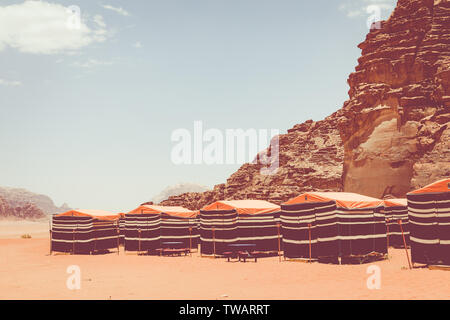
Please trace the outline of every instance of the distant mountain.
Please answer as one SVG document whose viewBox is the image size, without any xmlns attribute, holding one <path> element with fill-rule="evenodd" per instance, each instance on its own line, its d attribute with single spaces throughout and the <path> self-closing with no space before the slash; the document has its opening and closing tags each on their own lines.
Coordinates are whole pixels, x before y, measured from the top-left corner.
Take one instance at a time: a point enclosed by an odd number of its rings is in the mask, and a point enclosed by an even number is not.
<svg viewBox="0 0 450 320">
<path fill-rule="evenodd" d="M 0 187 L 0 198 L 12 208 L 24 208 L 30 205 L 34 206 L 45 214 L 49 215 L 54 214 L 61 213 L 70 210 L 67 204 L 63 204 L 60 208 L 56 206 L 51 198 L 45 195 L 33 193 L 25 189 L 19 188 Z"/>
<path fill-rule="evenodd" d="M 18 206 L 12 206 L 4 199 L 0 196 L 0 218 L 4 218 L 27 219 L 39 219 L 47 217 L 44 212 L 34 204 L 30 203 L 23 204 Z"/>
<path fill-rule="evenodd" d="M 191 183 L 180 183 L 175 185 L 166 187 L 166 188 L 157 195 L 153 197 L 152 202 L 157 203 L 159 203 L 169 198 L 169 197 L 176 196 L 186 193 L 193 192 L 204 192 L 208 190 L 209 190 L 209 188 L 205 186 Z"/>
</svg>

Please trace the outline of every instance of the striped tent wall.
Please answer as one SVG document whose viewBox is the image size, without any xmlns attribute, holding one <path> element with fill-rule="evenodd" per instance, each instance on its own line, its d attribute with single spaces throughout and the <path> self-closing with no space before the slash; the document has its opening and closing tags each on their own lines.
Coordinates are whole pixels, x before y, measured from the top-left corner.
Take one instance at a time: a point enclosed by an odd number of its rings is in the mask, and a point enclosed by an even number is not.
<svg viewBox="0 0 450 320">
<path fill-rule="evenodd" d="M 118 220 L 102 220 L 93 218 L 93 231 L 92 235 L 93 247 L 93 251 L 101 251 L 120 247 L 119 246 L 120 234 Z"/>
<path fill-rule="evenodd" d="M 387 254 L 387 242 L 386 225 L 384 211 L 384 207 L 379 206 L 375 208 L 353 209 L 341 208 L 337 208 L 340 252 L 340 257 L 349 256 L 363 256 L 373 252 Z"/>
<path fill-rule="evenodd" d="M 228 251 L 228 245 L 237 242 L 238 215 L 236 210 L 226 210 L 206 211 L 200 210 L 200 233 L 201 253 L 207 255 L 216 254 L 220 255 L 227 251 Z"/>
<path fill-rule="evenodd" d="M 160 248 L 161 230 L 160 231 L 161 219 L 160 214 L 125 214 L 125 242 L 124 246 L 126 251 L 149 251 Z"/>
<path fill-rule="evenodd" d="M 183 242 L 183 248 L 197 248 L 199 241 L 199 235 L 196 218 L 187 218 L 168 215 L 162 212 L 161 217 L 161 241 L 176 241 Z"/>
<path fill-rule="evenodd" d="M 247 244 L 255 244 L 255 251 L 278 251 L 279 245 L 279 232 L 281 237 L 281 229 L 278 229 L 277 225 L 280 221 L 280 212 L 273 212 L 275 213 L 255 214 L 239 214 L 237 222 L 237 239 L 238 243 Z"/>
<path fill-rule="evenodd" d="M 441 264 L 450 265 L 450 192 L 443 192 L 439 193 L 407 194 L 408 206 L 410 240 L 412 261 L 425 264 Z"/>
<path fill-rule="evenodd" d="M 93 252 L 93 240 L 94 236 L 93 217 L 68 216 L 52 216 L 51 250 L 57 252 L 88 253 Z"/>
<path fill-rule="evenodd" d="M 280 218 L 282 227 L 283 250 L 286 258 L 309 258 L 310 254 L 310 242 L 311 244 L 311 258 L 317 258 L 320 256 L 336 256 L 338 252 L 335 242 L 338 234 L 337 227 L 336 205 L 334 201 L 323 203 L 304 203 L 288 205 L 281 205 L 282 209 Z"/>
<path fill-rule="evenodd" d="M 311 244 L 311 258 L 339 257 L 367 255 L 372 252 L 387 253 L 387 238 L 384 212 L 382 207 L 352 209 L 337 207 L 335 200 L 326 202 L 310 202 L 287 205 L 283 203 L 281 216 L 284 254 L 287 258 L 309 258 L 310 242 Z"/>
<path fill-rule="evenodd" d="M 119 228 L 120 232 L 119 239 L 120 244 L 122 244 L 123 245 L 125 241 L 125 217 L 123 216 L 121 216 L 119 220 Z"/>
<path fill-rule="evenodd" d="M 409 227 L 408 210 L 407 206 L 386 206 L 384 210 L 385 214 L 387 229 L 387 235 L 389 239 L 389 245 L 395 247 L 402 247 L 404 246 L 402 234 L 402 228 L 405 238 L 406 244 L 409 245 Z M 399 221 L 403 224 L 400 226 Z"/>
<path fill-rule="evenodd" d="M 197 248 L 201 243 L 201 228 L 200 215 L 196 215 L 198 216 L 195 219 L 197 228 L 196 233 L 197 231 L 196 237 L 197 235 Z"/>
</svg>

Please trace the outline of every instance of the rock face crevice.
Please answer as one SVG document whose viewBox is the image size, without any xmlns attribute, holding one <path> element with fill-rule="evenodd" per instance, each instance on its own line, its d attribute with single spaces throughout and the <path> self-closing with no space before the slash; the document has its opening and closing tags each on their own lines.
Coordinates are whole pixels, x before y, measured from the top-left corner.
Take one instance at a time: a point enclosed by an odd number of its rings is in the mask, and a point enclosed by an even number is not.
<svg viewBox="0 0 450 320">
<path fill-rule="evenodd" d="M 359 46 L 363 52 L 356 70 L 349 76 L 350 98 L 338 112 L 340 130 L 345 149 L 343 177 L 345 191 L 358 192 L 372 196 L 381 197 L 388 192 L 395 196 L 401 197 L 411 189 L 430 182 L 430 178 L 420 178 L 428 175 L 437 178 L 448 176 L 450 158 L 448 154 L 443 157 L 426 156 L 438 146 L 444 152 L 450 148 L 449 142 L 441 139 L 448 126 L 450 111 L 448 78 L 450 51 L 450 5 L 448 1 L 412 1 L 400 0 L 389 20 L 381 24 L 381 29 L 371 31 Z M 417 166 L 422 162 L 434 164 L 427 166 Z"/>
<path fill-rule="evenodd" d="M 225 199 L 262 199 L 278 203 L 285 201 L 301 192 L 310 191 L 342 191 L 355 192 L 380 198 L 385 196 L 404 197 L 407 192 L 442 178 L 450 176 L 450 0 L 399 0 L 395 9 L 388 20 L 381 22 L 381 29 L 372 29 L 359 47 L 363 51 L 354 72 L 348 77 L 349 98 L 339 110 L 322 121 L 309 121 L 295 126 L 280 138 L 279 162 L 281 167 L 275 175 L 265 176 L 260 174 L 260 164 L 245 164 L 224 183 L 205 193 L 190 193 L 168 198 L 163 204 L 170 205 L 182 205 L 191 209 L 198 209 L 210 202 Z"/>
</svg>

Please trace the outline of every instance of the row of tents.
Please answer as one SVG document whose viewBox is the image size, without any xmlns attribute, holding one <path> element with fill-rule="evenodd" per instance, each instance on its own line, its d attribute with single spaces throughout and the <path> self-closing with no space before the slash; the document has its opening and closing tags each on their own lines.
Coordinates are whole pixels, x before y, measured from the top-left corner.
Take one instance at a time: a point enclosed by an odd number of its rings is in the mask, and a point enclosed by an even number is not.
<svg viewBox="0 0 450 320">
<path fill-rule="evenodd" d="M 54 216 L 51 231 L 51 251 L 86 253 L 117 248 L 121 242 L 126 251 L 155 252 L 168 243 L 180 243 L 183 248 L 193 249 L 199 246 L 202 255 L 224 255 L 232 245 L 251 244 L 254 251 L 281 253 L 288 259 L 304 258 L 328 261 L 335 261 L 348 257 L 362 257 L 376 254 L 386 256 L 388 246 L 411 246 L 412 261 L 417 263 L 450 265 L 450 179 L 445 179 L 408 194 L 406 199 L 382 200 L 352 193 L 334 192 L 310 192 L 302 194 L 279 206 L 266 201 L 254 200 L 218 201 L 206 206 L 199 211 L 193 211 L 180 207 L 143 205 L 127 213 L 114 215 L 100 211 L 75 210 Z"/>
</svg>

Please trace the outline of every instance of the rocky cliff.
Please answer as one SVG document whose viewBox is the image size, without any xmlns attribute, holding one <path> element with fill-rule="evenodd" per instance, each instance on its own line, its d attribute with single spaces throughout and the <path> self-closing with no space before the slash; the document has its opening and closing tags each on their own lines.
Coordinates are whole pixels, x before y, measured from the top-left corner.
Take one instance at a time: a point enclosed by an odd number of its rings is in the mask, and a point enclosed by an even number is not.
<svg viewBox="0 0 450 320">
<path fill-rule="evenodd" d="M 59 207 L 56 206 L 51 198 L 45 195 L 37 194 L 29 191 L 25 189 L 18 188 L 0 187 L 0 196 L 10 207 L 15 208 L 24 208 L 31 204 L 46 214 L 55 214 L 65 212 L 71 209 L 65 204 L 63 206 Z"/>
<path fill-rule="evenodd" d="M 4 199 L 0 196 L 0 218 L 28 219 L 40 219 L 46 216 L 43 211 L 33 204 L 29 203 L 24 204 L 17 206 L 12 206 Z"/>
<path fill-rule="evenodd" d="M 450 142 L 449 138 L 450 103 L 450 2 L 433 0 L 399 0 L 397 5 L 389 20 L 381 24 L 381 29 L 371 31 L 359 46 L 363 51 L 355 72 L 350 75 L 348 82 L 350 86 L 350 98 L 337 113 L 338 125 L 345 149 L 343 178 L 344 190 L 358 192 L 372 196 L 381 197 L 388 194 L 401 197 L 410 190 L 450 175 Z"/>
<path fill-rule="evenodd" d="M 379 29 L 373 28 L 359 47 L 363 51 L 356 68 L 349 78 L 349 99 L 340 110 L 322 121 L 309 121 L 295 126 L 279 138 L 279 171 L 273 175 L 260 175 L 260 164 L 245 164 L 224 183 L 205 193 L 189 193 L 171 197 L 161 203 L 167 205 L 180 205 L 193 209 L 198 209 L 210 202 L 222 199 L 262 199 L 278 203 L 306 191 L 348 191 L 381 198 L 387 196 L 404 197 L 407 192 L 439 179 L 450 176 L 450 0 L 399 0 L 390 18 L 382 22 Z"/>
</svg>

